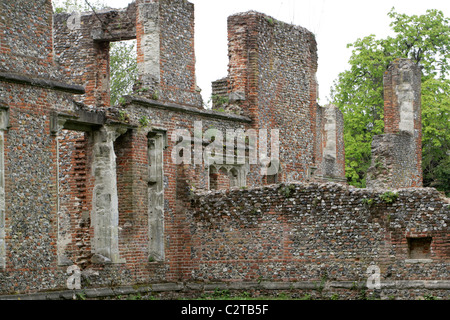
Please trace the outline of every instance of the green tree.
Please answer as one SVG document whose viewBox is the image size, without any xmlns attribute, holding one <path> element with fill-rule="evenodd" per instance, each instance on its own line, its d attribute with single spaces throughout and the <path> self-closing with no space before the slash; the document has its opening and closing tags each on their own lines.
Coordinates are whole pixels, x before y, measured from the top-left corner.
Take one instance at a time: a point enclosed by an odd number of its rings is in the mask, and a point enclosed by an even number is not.
<svg viewBox="0 0 450 320">
<path fill-rule="evenodd" d="M 96 10 L 107 7 L 102 3 L 98 0 L 88 0 L 87 2 L 84 0 L 52 0 L 53 7 L 54 13 L 70 12 L 77 11 L 86 12 L 92 10 L 92 9 Z"/>
<path fill-rule="evenodd" d="M 110 88 L 111 106 L 120 103 L 121 97 L 132 92 L 134 83 L 137 79 L 137 64 L 136 41 L 122 41 L 120 42 L 114 42 L 110 44 Z M 88 0 L 87 2 L 84 0 L 53 0 L 53 4 L 54 12 L 57 13 L 79 11 L 87 11 L 103 9 L 108 6 L 99 0 Z"/>
<path fill-rule="evenodd" d="M 115 42 L 110 44 L 110 88 L 111 106 L 121 102 L 122 96 L 129 94 L 133 91 L 133 86 L 138 77 L 137 72 L 137 56 L 136 41 L 124 41 L 120 42 Z"/>
<path fill-rule="evenodd" d="M 332 100 L 343 112 L 345 125 L 344 138 L 346 146 L 346 175 L 350 184 L 359 187 L 365 187 L 365 181 L 366 173 L 371 161 L 371 144 L 373 136 L 383 133 L 384 128 L 383 115 L 384 108 L 383 89 L 383 75 L 389 63 L 398 58 L 409 58 L 420 66 L 422 71 L 422 84 L 429 84 L 423 91 L 423 135 L 424 171 L 427 177 L 424 181 L 429 186 L 439 180 L 440 189 L 445 188 L 443 184 L 446 180 L 441 176 L 447 172 L 445 165 L 449 158 L 448 151 L 450 137 L 441 130 L 448 130 L 448 90 L 448 80 L 450 65 L 450 30 L 449 19 L 445 17 L 441 11 L 435 10 L 427 10 L 426 14 L 420 16 L 400 14 L 393 8 L 388 14 L 392 21 L 390 25 L 395 35 L 384 39 L 377 39 L 372 35 L 357 40 L 347 46 L 353 49 L 351 57 L 349 61 L 350 69 L 341 73 L 332 88 Z M 437 150 L 436 141 L 441 142 L 442 150 Z M 428 157 L 433 160 L 428 161 Z"/>
<path fill-rule="evenodd" d="M 438 79 L 430 78 L 422 83 L 422 112 L 423 134 L 422 144 L 423 148 L 422 167 L 423 165 L 424 186 L 430 186 L 446 192 L 449 197 L 450 193 L 450 98 L 450 80 L 446 79 Z"/>
</svg>

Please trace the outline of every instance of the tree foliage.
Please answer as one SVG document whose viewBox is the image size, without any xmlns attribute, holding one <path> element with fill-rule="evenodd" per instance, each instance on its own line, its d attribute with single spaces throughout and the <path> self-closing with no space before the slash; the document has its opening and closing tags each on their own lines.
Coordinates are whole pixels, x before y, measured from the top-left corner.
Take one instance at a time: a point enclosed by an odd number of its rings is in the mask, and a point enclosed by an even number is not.
<svg viewBox="0 0 450 320">
<path fill-rule="evenodd" d="M 132 92 L 133 85 L 137 78 L 137 64 L 136 41 L 123 41 L 119 42 L 114 42 L 110 44 L 110 88 L 111 106 L 120 103 L 121 97 Z M 81 11 L 87 11 L 103 9 L 108 6 L 99 0 L 88 0 L 87 2 L 84 0 L 53 0 L 54 13 Z"/>
<path fill-rule="evenodd" d="M 53 8 L 55 13 L 69 12 L 78 11 L 85 12 L 89 11 L 93 9 L 95 10 L 100 9 L 107 6 L 98 0 L 88 0 L 87 2 L 84 0 L 52 0 Z"/>
<path fill-rule="evenodd" d="M 371 144 L 373 136 L 383 133 L 384 128 L 383 115 L 384 110 L 383 87 L 383 75 L 390 63 L 397 58 L 408 58 L 418 64 L 422 70 L 423 154 L 424 184 L 428 186 L 432 185 L 449 192 L 450 187 L 448 183 L 450 139 L 449 132 L 449 82 L 448 78 L 450 71 L 450 22 L 439 10 L 427 10 L 425 15 L 409 15 L 396 13 L 394 7 L 388 14 L 392 21 L 390 25 L 394 35 L 383 39 L 377 39 L 373 34 L 358 40 L 347 46 L 353 49 L 349 62 L 350 69 L 341 73 L 332 88 L 332 100 L 343 111 L 345 128 L 344 137 L 346 148 L 346 175 L 350 184 L 360 187 L 365 187 L 365 176 L 371 160 Z"/>
<path fill-rule="evenodd" d="M 422 163 L 424 179 L 424 185 L 434 187 L 449 194 L 450 192 L 450 95 L 450 80 L 446 79 L 438 79 L 430 78 L 422 83 L 422 111 L 423 137 L 422 141 L 423 151 Z"/>
<path fill-rule="evenodd" d="M 133 86 L 137 79 L 137 64 L 136 41 L 124 41 L 120 42 L 111 43 L 110 48 L 110 88 L 111 106 L 121 102 L 122 97 L 132 92 L 133 90 Z"/>
</svg>

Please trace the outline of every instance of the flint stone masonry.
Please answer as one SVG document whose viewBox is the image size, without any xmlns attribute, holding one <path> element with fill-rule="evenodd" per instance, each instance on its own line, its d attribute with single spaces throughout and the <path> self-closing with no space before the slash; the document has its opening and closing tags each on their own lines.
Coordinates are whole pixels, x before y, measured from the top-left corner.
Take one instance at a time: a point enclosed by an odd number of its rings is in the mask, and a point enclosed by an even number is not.
<svg viewBox="0 0 450 320">
<path fill-rule="evenodd" d="M 402 132 L 398 134 L 387 134 L 375 136 L 372 143 L 372 153 L 373 157 L 371 166 L 368 170 L 366 181 L 369 188 L 383 188 L 387 189 L 392 188 L 414 186 L 418 180 L 416 166 L 415 167 L 416 153 L 415 144 L 413 138 L 410 134 Z"/>
<path fill-rule="evenodd" d="M 397 190 L 398 198 L 392 203 L 383 200 L 383 192 L 367 189 L 357 189 L 333 183 L 322 184 L 314 183 L 291 183 L 244 190 L 236 190 L 197 194 L 189 212 L 192 216 L 194 247 L 192 256 L 195 263 L 193 276 L 195 280 L 212 281 L 216 279 L 225 279 L 229 281 L 251 280 L 259 277 L 273 281 L 319 280 L 325 275 L 329 281 L 349 281 L 360 278 L 365 279 L 367 268 L 373 263 L 381 268 L 381 281 L 424 279 L 449 279 L 449 257 L 450 249 L 447 238 L 450 208 L 448 200 L 434 189 L 407 189 Z M 432 238 L 428 260 L 415 265 L 410 261 L 408 238 Z"/>
<path fill-rule="evenodd" d="M 0 241 L 0 294 L 21 293 L 20 298 L 70 299 L 76 291 L 67 291 L 68 267 L 80 268 L 82 290 L 92 298 L 137 292 L 156 292 L 165 297 L 176 297 L 220 288 L 265 293 L 277 290 L 320 296 L 324 289 L 355 299 L 354 283 L 365 282 L 368 266 L 375 264 L 381 268 L 382 296 L 419 297 L 429 293 L 447 299 L 449 282 L 448 201 L 434 189 L 409 188 L 390 193 L 385 190 L 355 189 L 342 184 L 321 182 L 338 180 L 345 175 L 341 114 L 331 106 L 323 108 L 317 104 L 317 46 L 313 34 L 306 29 L 281 22 L 263 14 L 252 12 L 233 15 L 228 21 L 230 62 L 228 75 L 216 84 L 217 92 L 229 100 L 224 112 L 218 107 L 211 110 L 203 109 L 199 92 L 195 83 L 194 6 L 185 0 L 138 0 L 124 9 L 110 9 L 103 11 L 52 15 L 51 0 L 45 0 L 40 8 L 31 0 L 0 3 Z M 196 157 L 194 150 L 202 156 L 212 142 L 207 129 L 262 132 L 280 129 L 280 161 L 249 163 L 250 146 L 246 146 L 245 164 L 237 164 L 238 155 L 233 155 L 231 164 L 212 164 Z M 109 106 L 109 42 L 137 38 L 140 80 L 120 106 Z M 411 135 L 403 121 L 393 143 Z M 409 86 L 402 86 L 398 94 L 410 99 Z M 402 82 L 407 82 L 409 70 L 402 67 Z M 279 171 L 268 173 L 267 164 Z M 409 101 L 401 110 L 410 112 Z M 316 289 L 325 278 L 324 288 Z M 222 146 L 215 148 L 220 157 Z"/>
<path fill-rule="evenodd" d="M 52 26 L 52 8 L 51 3 L 44 1 L 40 7 L 40 13 L 35 10 L 29 10 L 29 7 L 35 7 L 35 4 L 25 1 L 1 1 L 0 8 L 2 14 L 0 20 L 1 37 L 0 44 L 0 50 L 2 57 L 0 60 L 0 72 L 5 73 L 20 74 L 36 78 L 56 81 L 61 79 L 60 75 L 57 69 L 54 65 L 53 45 L 52 38 L 48 36 Z"/>
<path fill-rule="evenodd" d="M 6 264 L 6 260 L 5 223 L 5 212 L 6 208 L 5 197 L 5 184 L 4 169 L 5 171 L 4 162 L 4 144 L 5 146 L 4 131 L 8 130 L 9 122 L 9 116 L 8 109 L 0 108 L 0 269 L 5 268 Z"/>
<path fill-rule="evenodd" d="M 0 269 L 5 268 L 6 264 L 6 255 L 5 234 L 5 192 L 4 169 L 4 132 L 0 130 Z"/>
</svg>

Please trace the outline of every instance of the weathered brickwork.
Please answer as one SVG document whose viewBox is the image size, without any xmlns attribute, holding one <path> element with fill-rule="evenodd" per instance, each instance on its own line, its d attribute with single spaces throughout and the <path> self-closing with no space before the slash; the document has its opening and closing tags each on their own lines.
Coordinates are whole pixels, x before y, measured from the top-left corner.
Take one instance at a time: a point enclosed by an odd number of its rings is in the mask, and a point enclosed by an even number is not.
<svg viewBox="0 0 450 320">
<path fill-rule="evenodd" d="M 309 167 L 316 163 L 316 114 L 318 106 L 316 102 L 317 86 L 315 79 L 317 67 L 317 48 L 314 35 L 304 28 L 293 26 L 276 20 L 268 16 L 255 12 L 249 12 L 229 17 L 228 22 L 229 56 L 229 98 L 240 106 L 245 114 L 252 118 L 252 128 L 279 128 L 281 137 L 280 158 L 283 180 L 303 180 L 308 178 Z M 257 180 L 261 177 L 251 177 Z"/>
<path fill-rule="evenodd" d="M 156 291 L 171 291 L 174 296 L 221 288 L 255 290 L 261 293 L 273 290 L 293 290 L 299 294 L 317 289 L 315 283 L 326 280 L 326 286 L 350 298 L 352 283 L 367 280 L 367 268 L 373 264 L 380 268 L 384 296 L 398 292 L 400 297 L 415 297 L 429 292 L 447 299 L 449 279 L 448 201 L 433 189 L 409 188 L 390 193 L 380 190 L 349 188 L 342 180 L 345 176 L 342 114 L 333 106 L 320 107 L 316 101 L 317 46 L 312 33 L 256 12 L 238 14 L 229 18 L 229 75 L 213 84 L 219 97 L 212 110 L 204 109 L 195 81 L 194 6 L 186 0 L 138 0 L 121 10 L 111 9 L 94 13 L 57 14 L 52 21 L 51 0 L 38 8 L 29 0 L 22 0 L 0 6 L 0 234 L 0 294 L 43 292 L 68 289 L 68 267 L 80 268 L 82 290 L 125 291 L 138 284 Z M 139 80 L 132 95 L 124 97 L 120 106 L 109 106 L 109 42 L 136 38 Z M 259 153 L 256 162 L 251 162 L 251 154 L 267 140 L 269 156 L 276 146 L 270 143 L 276 135 L 271 129 L 279 129 L 280 157 L 263 162 Z M 239 154 L 237 137 L 231 154 L 226 154 L 226 130 L 246 133 L 244 154 Z M 396 150 L 403 153 L 419 145 L 402 144 Z M 251 146 L 251 131 L 259 134 L 256 146 Z M 395 133 L 394 146 L 404 135 Z M 203 156 L 208 155 L 216 162 L 207 162 Z M 228 155 L 232 162 L 221 162 Z"/>
<path fill-rule="evenodd" d="M 367 182 L 367 187 L 393 188 L 422 187 L 422 132 L 421 109 L 421 72 L 419 66 L 407 59 L 396 59 L 388 68 L 384 76 L 384 94 L 385 104 L 384 113 L 385 131 L 384 135 L 374 137 L 372 145 L 372 164 L 368 171 Z"/>
<path fill-rule="evenodd" d="M 59 187 L 58 229 L 58 260 L 60 265 L 71 265 L 75 263 L 84 267 L 87 263 L 91 253 L 90 243 L 89 220 L 90 204 L 88 197 L 89 176 L 88 157 L 86 147 L 86 137 L 84 133 L 66 130 L 63 130 L 60 136 L 58 160 L 59 158 Z"/>
<path fill-rule="evenodd" d="M 373 263 L 381 268 L 381 281 L 424 279 L 449 279 L 449 261 L 450 247 L 448 241 L 449 203 L 442 195 L 433 189 L 405 189 L 398 192 L 396 198 L 391 201 L 380 191 L 351 188 L 332 183 L 324 184 L 291 183 L 246 190 L 237 190 L 198 194 L 190 211 L 193 227 L 193 240 L 196 245 L 193 251 L 194 269 L 193 279 L 211 281 L 227 279 L 235 281 L 261 279 L 273 281 L 320 280 L 324 275 L 329 280 L 351 280 L 365 278 L 367 269 Z M 415 260 L 415 256 L 410 256 L 408 245 L 409 239 L 432 239 L 428 260 Z"/>
<path fill-rule="evenodd" d="M 126 40 L 137 39 L 137 56 L 139 79 L 135 86 L 136 94 L 163 101 L 168 101 L 202 107 L 202 101 L 201 96 L 197 89 L 195 78 L 194 21 L 194 9 L 192 4 L 184 0 L 176 1 L 164 1 L 139 1 L 131 3 L 127 8 L 119 10 L 109 9 L 93 13 L 64 13 L 55 15 L 55 53 L 57 61 L 63 66 L 68 77 L 86 88 L 86 94 L 80 97 L 79 101 L 87 105 L 104 108 L 109 106 L 109 50 L 111 42 Z"/>
<path fill-rule="evenodd" d="M 28 10 L 29 1 L 2 1 L 0 5 L 2 14 L 1 22 L 1 49 L 2 57 L 0 60 L 0 69 L 4 72 L 15 72 L 26 71 L 29 76 L 37 76 L 49 79 L 53 79 L 55 70 L 50 69 L 53 64 L 53 47 L 52 37 L 48 37 L 48 32 L 52 25 L 51 20 L 52 8 L 50 3 L 44 2 L 40 7 L 40 11 Z"/>
<path fill-rule="evenodd" d="M 56 60 L 64 69 L 66 76 L 86 89 L 86 94 L 77 98 L 80 102 L 101 108 L 109 106 L 109 50 L 111 41 L 128 40 L 136 37 L 135 23 L 136 19 L 136 13 L 135 6 L 130 5 L 127 9 L 97 12 L 97 14 L 89 13 L 62 13 L 54 16 L 55 41 L 55 54 Z M 120 24 L 120 32 L 116 32 Z"/>
</svg>

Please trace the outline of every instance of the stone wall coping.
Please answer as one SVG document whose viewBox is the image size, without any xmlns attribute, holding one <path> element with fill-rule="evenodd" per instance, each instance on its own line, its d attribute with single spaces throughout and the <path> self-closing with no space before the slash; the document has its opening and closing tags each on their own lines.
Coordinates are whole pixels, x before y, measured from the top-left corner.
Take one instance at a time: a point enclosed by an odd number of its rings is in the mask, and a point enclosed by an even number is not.
<svg viewBox="0 0 450 320">
<path fill-rule="evenodd" d="M 163 109 L 176 112 L 187 113 L 198 115 L 211 118 L 215 118 L 220 119 L 237 122 L 251 123 L 252 119 L 248 117 L 244 116 L 229 114 L 212 110 L 205 109 L 201 109 L 194 107 L 165 102 L 158 101 L 135 96 L 125 96 L 125 97 L 129 103 L 134 103 L 146 107 L 154 108 Z"/>
<path fill-rule="evenodd" d="M 243 188 L 233 187 L 227 190 L 220 190 L 196 191 L 195 194 L 198 197 L 207 197 L 213 194 L 218 195 L 227 195 L 230 193 L 237 192 L 245 194 L 251 192 L 263 192 L 266 190 L 277 190 L 287 186 L 293 186 L 301 190 L 307 190 L 309 191 L 320 190 L 341 189 L 352 194 L 374 196 L 382 194 L 386 192 L 393 192 L 400 195 L 425 194 L 436 197 L 443 200 L 447 203 L 450 203 L 450 198 L 445 197 L 443 193 L 434 188 L 425 187 L 417 188 L 386 189 L 380 188 L 357 188 L 350 185 L 345 185 L 332 181 L 290 181 L 277 184 L 259 186 L 255 187 L 242 189 Z"/>
<path fill-rule="evenodd" d="M 77 94 L 84 94 L 85 90 L 83 86 L 70 84 L 62 82 L 47 79 L 43 79 L 35 78 L 27 76 L 14 74 L 10 73 L 0 72 L 0 81 L 9 82 L 34 86 L 50 89 Z"/>
</svg>

